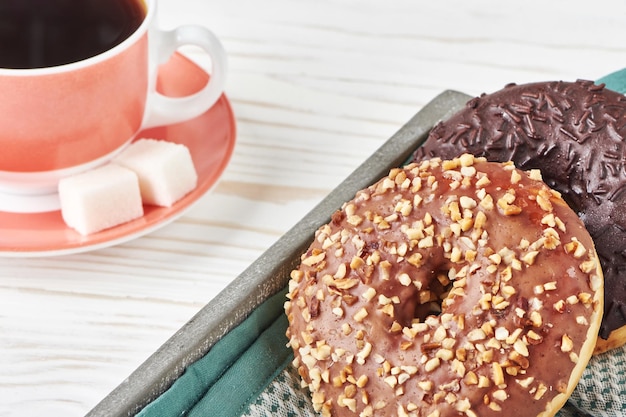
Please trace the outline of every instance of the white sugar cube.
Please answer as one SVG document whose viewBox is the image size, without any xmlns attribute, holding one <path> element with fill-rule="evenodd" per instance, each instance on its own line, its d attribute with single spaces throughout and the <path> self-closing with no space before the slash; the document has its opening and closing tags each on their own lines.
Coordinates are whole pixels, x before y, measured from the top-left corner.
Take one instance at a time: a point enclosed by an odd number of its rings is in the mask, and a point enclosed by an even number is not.
<svg viewBox="0 0 626 417">
<path fill-rule="evenodd" d="M 183 145 L 161 140 L 149 139 L 139 139 L 133 143 L 112 161 L 133 171 L 138 175 L 143 203 L 148 204 L 169 207 L 196 187 L 197 183 L 197 174 L 188 148 Z"/>
<path fill-rule="evenodd" d="M 67 225 L 85 236 L 123 223 L 143 216 L 143 209 L 137 175 L 132 171 L 120 166 L 111 164 L 73 176 L 61 179 L 58 188 L 62 216 Z"/>
</svg>

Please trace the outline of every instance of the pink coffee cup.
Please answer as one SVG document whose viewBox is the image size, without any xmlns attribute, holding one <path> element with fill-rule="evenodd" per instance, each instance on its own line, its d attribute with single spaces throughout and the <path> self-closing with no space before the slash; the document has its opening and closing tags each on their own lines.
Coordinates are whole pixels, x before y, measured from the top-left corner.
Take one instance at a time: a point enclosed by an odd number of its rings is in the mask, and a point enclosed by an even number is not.
<svg viewBox="0 0 626 417">
<path fill-rule="evenodd" d="M 156 27 L 156 0 L 143 0 L 146 10 L 145 18 L 137 30 L 120 44 L 96 56 L 68 64 L 34 69 L 0 69 L 0 193 L 27 196 L 55 194 L 61 178 L 94 168 L 109 161 L 130 143 L 141 129 L 184 121 L 202 115 L 217 101 L 223 92 L 226 70 L 226 54 L 217 37 L 205 27 L 184 24 L 169 32 Z M 211 79 L 202 90 L 190 96 L 174 98 L 166 97 L 156 91 L 156 77 L 159 64 L 166 62 L 177 49 L 185 44 L 199 46 L 211 57 Z M 43 207 L 42 212 L 51 208 Z M 29 207 L 26 211 L 36 211 Z"/>
</svg>

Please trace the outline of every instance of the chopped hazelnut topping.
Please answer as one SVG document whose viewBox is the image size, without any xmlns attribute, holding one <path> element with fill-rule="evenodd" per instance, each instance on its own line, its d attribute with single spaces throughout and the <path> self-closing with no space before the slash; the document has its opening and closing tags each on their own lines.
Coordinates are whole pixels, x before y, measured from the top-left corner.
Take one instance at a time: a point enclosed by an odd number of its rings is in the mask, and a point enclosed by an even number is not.
<svg viewBox="0 0 626 417">
<path fill-rule="evenodd" d="M 565 303 L 563 300 L 559 300 L 553 304 L 553 306 L 554 310 L 560 313 L 563 313 L 565 310 Z"/>
<path fill-rule="evenodd" d="M 492 397 L 497 400 L 502 402 L 506 400 L 508 397 L 508 395 L 506 391 L 501 389 L 493 392 Z"/>
<path fill-rule="evenodd" d="M 316 253 L 302 260 L 303 265 L 311 266 L 315 265 L 319 263 L 325 259 L 326 253 L 324 252 L 320 252 L 322 253 Z"/>
<path fill-rule="evenodd" d="M 492 378 L 494 385 L 498 386 L 504 383 L 504 376 L 503 371 L 501 365 L 497 362 L 493 362 L 492 365 Z"/>
<path fill-rule="evenodd" d="M 368 313 L 364 306 L 361 309 L 357 311 L 353 317 L 356 322 L 362 322 L 368 315 Z"/>
<path fill-rule="evenodd" d="M 485 175 L 481 175 L 479 179 L 477 180 L 475 185 L 477 189 L 478 188 L 482 188 L 490 184 L 491 182 L 487 176 Z"/>
<path fill-rule="evenodd" d="M 503 341 L 507 339 L 509 335 L 509 330 L 503 327 L 498 327 L 495 331 L 495 336 L 496 340 Z"/>
<path fill-rule="evenodd" d="M 533 397 L 536 400 L 538 400 L 542 398 L 544 394 L 548 391 L 548 387 L 541 383 L 537 388 Z"/>
<path fill-rule="evenodd" d="M 374 288 L 370 287 L 364 292 L 362 296 L 366 301 L 370 301 L 374 298 L 376 294 L 376 290 Z"/>
<path fill-rule="evenodd" d="M 478 383 L 478 378 L 476 374 L 472 371 L 468 371 L 470 372 L 467 372 L 464 378 L 464 381 L 466 385 L 477 385 Z"/>
<path fill-rule="evenodd" d="M 573 305 L 577 304 L 580 300 L 579 300 L 578 296 L 574 295 L 568 296 L 566 300 L 568 304 Z"/>
<path fill-rule="evenodd" d="M 398 276 L 398 281 L 404 286 L 408 286 L 412 284 L 412 281 L 409 275 L 405 273 L 403 273 Z"/>
<path fill-rule="evenodd" d="M 589 304 L 593 301 L 593 297 L 591 294 L 583 292 L 582 292 L 578 294 L 578 297 L 581 303 L 585 304 Z"/>
<path fill-rule="evenodd" d="M 422 390 L 427 392 L 432 391 L 433 387 L 433 382 L 429 380 L 427 381 L 419 381 L 417 385 L 422 389 Z"/>
<path fill-rule="evenodd" d="M 556 223 L 554 213 L 548 213 L 541 219 L 541 223 L 545 225 L 547 225 L 551 227 L 555 227 L 556 225 Z"/>
<path fill-rule="evenodd" d="M 370 354 L 372 349 L 372 345 L 368 342 L 364 347 L 356 356 L 356 360 L 358 364 L 362 365 L 366 362 L 365 361 Z"/>
<path fill-rule="evenodd" d="M 487 194 L 480 202 L 480 207 L 486 210 L 491 210 L 494 208 L 494 204 L 493 199 L 491 195 Z"/>
<path fill-rule="evenodd" d="M 510 178 L 511 184 L 515 184 L 519 183 L 522 179 L 522 177 L 517 170 L 513 170 L 511 174 L 511 180 Z"/>
<path fill-rule="evenodd" d="M 354 256 L 351 261 L 350 263 L 350 267 L 352 270 L 356 270 L 362 266 L 364 265 L 365 261 L 361 258 L 357 256 Z"/>
<path fill-rule="evenodd" d="M 457 159 L 459 163 L 462 167 L 466 167 L 474 165 L 475 161 L 478 159 L 474 157 L 474 155 L 467 153 L 463 153 L 465 154 L 460 155 Z"/>
<path fill-rule="evenodd" d="M 516 197 L 513 190 L 508 190 L 497 202 L 498 207 L 502 210 L 502 213 L 506 216 L 516 215 L 521 213 L 522 209 L 518 206 L 513 203 Z"/>
<path fill-rule="evenodd" d="M 524 343 L 522 339 L 519 339 L 515 341 L 514 346 L 515 351 L 521 355 L 528 358 L 529 354 L 528 348 L 526 344 L 527 343 Z"/>
<path fill-rule="evenodd" d="M 384 382 L 392 388 L 394 388 L 398 383 L 397 378 L 398 377 L 391 375 L 384 378 Z"/>
<path fill-rule="evenodd" d="M 338 401 L 338 405 L 345 407 L 349 409 L 353 412 L 356 412 L 356 406 L 357 404 L 356 399 L 352 398 L 343 398 L 343 401 Z"/>
<path fill-rule="evenodd" d="M 579 242 L 576 238 L 572 238 L 572 240 L 564 246 L 566 253 L 571 254 L 573 254 L 575 258 L 581 258 L 588 253 L 587 252 L 587 251 L 583 244 Z"/>
<path fill-rule="evenodd" d="M 347 220 L 348 223 L 353 226 L 358 226 L 363 222 L 363 218 L 361 216 L 357 215 L 350 215 Z"/>
<path fill-rule="evenodd" d="M 537 311 L 532 311 L 530 315 L 530 319 L 534 327 L 541 327 L 543 322 L 543 320 L 541 314 Z"/>
<path fill-rule="evenodd" d="M 414 266 L 419 267 L 422 265 L 422 261 L 423 257 L 421 253 L 416 252 L 412 254 L 407 258 L 407 262 Z"/>
<path fill-rule="evenodd" d="M 491 383 L 488 377 L 484 375 L 480 375 L 477 387 L 480 388 L 486 388 L 491 386 Z"/>
<path fill-rule="evenodd" d="M 462 208 L 465 209 L 472 209 L 476 207 L 477 206 L 477 202 L 473 199 L 471 197 L 465 196 L 461 196 L 459 201 Z"/>
<path fill-rule="evenodd" d="M 536 198 L 536 200 L 541 209 L 547 212 L 551 212 L 553 208 L 550 200 L 550 196 L 548 194 L 544 193 L 539 193 Z"/>
<path fill-rule="evenodd" d="M 487 337 L 486 336 L 483 330 L 479 328 L 477 329 L 473 329 L 472 332 L 471 330 L 467 336 L 468 340 L 472 342 L 483 340 Z"/>
<path fill-rule="evenodd" d="M 435 357 L 427 361 L 425 365 L 424 366 L 425 371 L 427 372 L 431 372 L 433 371 L 440 366 L 440 362 L 441 363 L 439 358 Z"/>
<path fill-rule="evenodd" d="M 461 174 L 465 177 L 474 177 L 476 174 L 476 168 L 473 166 L 462 166 L 460 170 Z"/>
<path fill-rule="evenodd" d="M 455 355 L 453 351 L 446 349 L 439 349 L 436 354 L 436 357 L 445 361 L 449 361 L 454 358 Z"/>
<path fill-rule="evenodd" d="M 442 161 L 442 169 L 448 171 L 457 169 L 459 167 L 460 163 L 459 158 L 455 159 Z"/>
<path fill-rule="evenodd" d="M 596 274 L 592 274 L 590 277 L 590 287 L 595 293 L 595 291 L 599 291 L 602 286 L 602 278 Z"/>
<path fill-rule="evenodd" d="M 539 251 L 528 251 L 530 252 L 526 252 L 522 257 L 521 260 L 528 265 L 533 265 L 537 256 L 539 253 Z"/>
<path fill-rule="evenodd" d="M 538 169 L 532 169 L 528 171 L 528 175 L 530 179 L 538 181 L 542 181 L 543 180 L 542 178 L 541 171 Z"/>
<path fill-rule="evenodd" d="M 573 348 L 573 342 L 571 338 L 566 334 L 565 333 L 562 337 L 561 346 L 561 351 L 566 352 L 570 352 Z"/>
<path fill-rule="evenodd" d="M 392 304 L 388 304 L 384 306 L 381 309 L 382 312 L 390 317 L 394 317 L 395 313 L 395 310 L 393 305 Z"/>
</svg>

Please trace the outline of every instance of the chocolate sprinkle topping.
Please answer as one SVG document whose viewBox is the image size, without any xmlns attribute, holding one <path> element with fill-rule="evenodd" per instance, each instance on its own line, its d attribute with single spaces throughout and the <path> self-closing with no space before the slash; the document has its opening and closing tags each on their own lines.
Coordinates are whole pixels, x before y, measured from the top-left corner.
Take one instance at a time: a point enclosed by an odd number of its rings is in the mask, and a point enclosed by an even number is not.
<svg viewBox="0 0 626 417">
<path fill-rule="evenodd" d="M 425 144 L 415 152 L 413 159 L 419 161 L 433 157 L 450 159 L 468 152 L 495 162 L 512 161 L 521 169 L 540 169 L 544 180 L 549 186 L 560 192 L 573 210 L 577 212 L 593 238 L 600 257 L 605 279 L 605 310 L 599 337 L 606 339 L 612 331 L 626 325 L 626 280 L 620 276 L 626 274 L 626 142 L 626 97 L 589 81 L 579 80 L 575 82 L 550 82 L 519 85 L 509 84 L 504 89 L 489 95 L 484 94 L 469 101 L 464 109 L 448 120 L 437 124 L 432 130 Z"/>
</svg>

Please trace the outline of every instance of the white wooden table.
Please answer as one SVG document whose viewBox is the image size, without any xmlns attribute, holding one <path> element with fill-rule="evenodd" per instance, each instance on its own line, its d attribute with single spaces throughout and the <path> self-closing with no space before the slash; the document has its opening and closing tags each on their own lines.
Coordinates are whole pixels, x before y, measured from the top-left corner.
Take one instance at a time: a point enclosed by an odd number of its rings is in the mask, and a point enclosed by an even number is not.
<svg viewBox="0 0 626 417">
<path fill-rule="evenodd" d="M 233 105 L 239 127 L 234 156 L 218 186 L 176 222 L 146 236 L 118 246 L 82 254 L 31 259 L 0 258 L 0 416 L 77 416 L 85 414 L 255 259 L 432 98 L 445 89 L 454 89 L 474 95 L 494 91 L 513 81 L 594 79 L 626 66 L 626 15 L 621 2 L 546 1 L 504 2 L 492 0 L 422 1 L 255 0 L 160 0 L 160 21 L 165 28 L 189 22 L 209 26 L 222 40 L 231 60 L 226 92 Z M 182 51 L 205 67 L 211 65 L 195 50 Z"/>
</svg>

